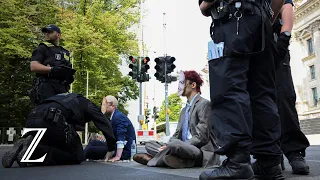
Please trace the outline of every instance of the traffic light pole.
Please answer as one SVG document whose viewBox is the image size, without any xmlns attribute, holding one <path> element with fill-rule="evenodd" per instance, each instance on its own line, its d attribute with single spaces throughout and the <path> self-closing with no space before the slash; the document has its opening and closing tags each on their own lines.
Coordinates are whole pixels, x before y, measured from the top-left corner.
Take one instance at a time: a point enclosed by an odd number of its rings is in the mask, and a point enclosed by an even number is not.
<svg viewBox="0 0 320 180">
<path fill-rule="evenodd" d="M 167 70 L 167 63 L 165 60 L 164 64 L 165 62 L 165 74 L 164 72 L 165 78 L 165 106 L 166 122 L 166 136 L 170 136 L 169 122 L 168 107 L 168 87 Z M 163 28 L 164 44 L 164 55 L 165 59 L 167 55 L 166 52 L 166 26 L 165 17 L 166 13 L 163 13 Z"/>
<path fill-rule="evenodd" d="M 170 136 L 170 131 L 169 127 L 170 129 L 169 122 L 168 107 L 168 88 L 167 77 L 166 73 L 167 69 L 167 64 L 165 61 L 165 105 L 166 109 L 165 107 L 166 111 L 165 109 L 166 115 L 166 136 Z"/>
<path fill-rule="evenodd" d="M 142 21 L 143 17 L 142 15 L 143 11 L 143 7 L 142 0 L 140 0 L 140 31 L 141 35 L 140 40 L 139 46 L 140 45 L 139 49 L 140 51 L 140 57 L 143 57 L 143 26 Z M 139 130 L 143 129 L 141 124 L 140 121 L 144 119 L 142 113 L 142 82 L 139 82 L 139 113 L 138 118 Z M 139 78 L 141 70 L 141 66 L 142 62 L 141 58 L 138 58 L 137 60 L 139 63 L 138 70 L 139 68 L 138 78 Z"/>
<path fill-rule="evenodd" d="M 139 85 L 140 86 L 139 91 L 139 116 L 138 117 L 139 127 L 140 131 L 142 129 L 142 125 L 140 124 L 140 120 L 142 120 L 142 115 L 143 117 L 142 112 L 142 82 L 140 82 Z"/>
</svg>

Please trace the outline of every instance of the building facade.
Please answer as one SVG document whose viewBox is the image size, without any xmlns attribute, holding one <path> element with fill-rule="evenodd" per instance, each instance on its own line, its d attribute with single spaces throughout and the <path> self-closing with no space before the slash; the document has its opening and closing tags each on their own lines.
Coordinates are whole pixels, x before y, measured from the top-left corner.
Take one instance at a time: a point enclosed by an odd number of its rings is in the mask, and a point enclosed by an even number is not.
<svg viewBox="0 0 320 180">
<path fill-rule="evenodd" d="M 300 84 L 295 83 L 296 86 L 297 102 L 296 106 L 300 117 L 300 120 L 313 118 L 320 117 L 320 101 L 319 97 L 320 93 L 320 0 L 299 0 L 295 2 L 295 14 L 294 21 L 293 36 L 290 48 L 291 52 L 291 62 L 298 61 L 302 62 L 303 66 L 297 67 L 292 71 L 293 75 L 300 75 L 302 80 Z"/>
</svg>

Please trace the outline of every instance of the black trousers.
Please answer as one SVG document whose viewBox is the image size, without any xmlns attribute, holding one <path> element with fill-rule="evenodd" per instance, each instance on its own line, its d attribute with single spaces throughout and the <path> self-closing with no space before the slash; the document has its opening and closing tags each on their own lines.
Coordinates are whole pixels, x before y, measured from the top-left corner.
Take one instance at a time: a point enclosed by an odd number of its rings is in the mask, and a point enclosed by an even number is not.
<svg viewBox="0 0 320 180">
<path fill-rule="evenodd" d="M 104 142 L 97 140 L 91 140 L 88 144 L 84 150 L 85 159 L 90 159 L 95 160 L 104 159 L 108 151 L 108 147 L 106 142 Z"/>
<path fill-rule="evenodd" d="M 36 92 L 36 104 L 39 104 L 44 100 L 48 98 L 56 95 L 61 93 L 65 93 L 69 91 L 69 85 L 64 84 L 55 82 L 48 82 L 50 81 L 44 82 L 40 82 L 42 81 L 36 80 L 38 81 L 35 86 Z"/>
<path fill-rule="evenodd" d="M 281 130 L 279 117 L 276 102 L 275 71 L 273 53 L 274 43 L 272 40 L 272 29 L 270 20 L 266 18 L 266 13 L 257 7 L 256 6 L 251 13 L 244 13 L 239 22 L 239 33 L 237 36 L 237 20 L 233 15 L 231 19 L 223 20 L 216 20 L 214 23 L 212 38 L 215 43 L 224 42 L 224 46 L 223 57 L 209 61 L 210 92 L 213 115 L 212 121 L 214 130 L 217 134 L 218 139 L 218 143 L 221 147 L 216 153 L 229 156 L 241 151 L 250 152 L 257 157 L 274 157 L 280 161 L 280 156 L 282 153 L 279 146 L 279 142 Z M 249 55 L 255 51 L 256 53 Z"/>
<path fill-rule="evenodd" d="M 46 157 L 43 163 L 33 163 L 36 165 L 56 165 L 75 164 L 79 164 L 84 161 L 84 156 L 83 149 L 80 138 L 75 130 L 72 134 L 72 141 L 67 144 L 66 139 L 65 129 L 63 126 L 54 124 L 42 119 L 45 117 L 39 115 L 44 114 L 41 108 L 37 108 L 37 113 L 31 113 L 28 117 L 26 124 L 26 128 L 47 128 L 47 129 L 39 144 L 30 159 L 36 159 L 40 158 L 47 153 Z"/>
<path fill-rule="evenodd" d="M 296 100 L 296 95 L 293 82 L 290 66 L 290 54 L 288 50 L 285 57 L 280 57 L 275 53 L 276 75 L 277 97 L 277 102 L 281 124 L 281 148 L 283 152 L 287 157 L 292 152 L 301 152 L 304 157 L 306 148 L 310 146 L 309 142 L 304 133 L 300 130 L 300 126 L 297 111 L 295 106 Z"/>
</svg>

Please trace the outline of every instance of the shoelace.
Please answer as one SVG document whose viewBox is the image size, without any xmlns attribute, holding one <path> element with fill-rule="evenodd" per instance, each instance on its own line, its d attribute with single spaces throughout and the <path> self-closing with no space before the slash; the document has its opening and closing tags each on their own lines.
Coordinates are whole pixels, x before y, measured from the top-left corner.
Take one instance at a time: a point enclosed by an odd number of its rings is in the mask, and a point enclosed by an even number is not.
<svg viewBox="0 0 320 180">
<path fill-rule="evenodd" d="M 296 154 L 291 157 L 293 158 L 290 158 L 290 162 L 299 161 L 305 161 L 303 157 L 299 154 Z"/>
<path fill-rule="evenodd" d="M 222 166 L 224 166 L 228 163 L 229 159 L 228 157 L 227 159 L 226 159 L 222 162 Z"/>
</svg>

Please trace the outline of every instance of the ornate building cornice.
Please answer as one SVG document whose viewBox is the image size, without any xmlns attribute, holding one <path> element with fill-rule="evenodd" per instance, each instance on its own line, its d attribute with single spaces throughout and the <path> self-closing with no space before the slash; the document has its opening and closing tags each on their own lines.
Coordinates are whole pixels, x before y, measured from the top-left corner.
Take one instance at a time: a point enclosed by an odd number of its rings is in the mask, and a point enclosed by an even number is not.
<svg viewBox="0 0 320 180">
<path fill-rule="evenodd" d="M 295 11 L 295 15 L 294 19 L 295 23 L 299 22 L 299 21 L 313 12 L 320 7 L 320 0 L 306 0 L 308 1 L 304 3 L 300 6 L 296 6 Z"/>
<path fill-rule="evenodd" d="M 305 36 L 309 35 L 311 36 L 313 32 L 318 31 L 320 30 L 320 20 L 316 20 L 311 23 L 305 28 L 302 29 L 304 30 L 297 31 L 294 33 L 294 37 L 297 39 L 301 40 L 304 39 Z"/>
</svg>

